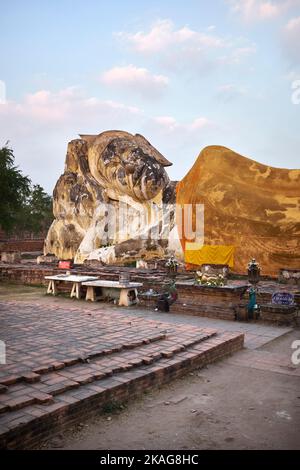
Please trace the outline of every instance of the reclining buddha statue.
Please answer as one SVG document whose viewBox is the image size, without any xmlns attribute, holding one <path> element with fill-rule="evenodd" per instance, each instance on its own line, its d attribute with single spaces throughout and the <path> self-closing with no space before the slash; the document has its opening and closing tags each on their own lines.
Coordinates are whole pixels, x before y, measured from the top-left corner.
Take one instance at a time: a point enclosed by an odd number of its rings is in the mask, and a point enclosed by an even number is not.
<svg viewBox="0 0 300 470">
<path fill-rule="evenodd" d="M 64 173 L 58 180 L 53 193 L 53 209 L 55 219 L 50 228 L 45 242 L 44 253 L 52 253 L 62 259 L 74 259 L 76 263 L 82 263 L 86 260 L 97 260 L 106 264 L 124 263 L 142 259 L 164 258 L 173 255 L 182 259 L 189 239 L 179 226 L 178 214 L 181 210 L 181 223 L 187 207 L 192 207 L 192 223 L 196 221 L 195 206 L 204 205 L 204 229 L 201 241 L 206 246 L 233 246 L 235 250 L 234 259 L 234 272 L 246 273 L 248 260 L 255 257 L 262 267 L 262 274 L 277 274 L 280 268 L 300 268 L 300 170 L 280 169 L 261 164 L 221 146 L 210 146 L 203 149 L 187 175 L 178 183 L 170 181 L 165 168 L 172 164 L 141 135 L 120 131 L 107 131 L 97 135 L 82 135 L 68 144 Z"/>
</svg>

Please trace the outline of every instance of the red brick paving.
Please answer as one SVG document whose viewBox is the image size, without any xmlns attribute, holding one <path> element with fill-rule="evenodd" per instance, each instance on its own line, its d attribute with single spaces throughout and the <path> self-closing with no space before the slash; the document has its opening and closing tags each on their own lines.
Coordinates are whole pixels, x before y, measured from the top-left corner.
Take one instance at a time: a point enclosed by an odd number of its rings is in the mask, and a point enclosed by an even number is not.
<svg viewBox="0 0 300 470">
<path fill-rule="evenodd" d="M 0 448 L 29 448 L 45 437 L 52 428 L 62 427 L 95 413 L 108 402 L 125 400 L 138 395 L 151 386 L 159 385 L 179 376 L 194 367 L 204 365 L 241 348 L 245 337 L 241 334 L 227 332 L 220 335 L 215 330 L 187 325 L 170 324 L 117 313 L 110 315 L 109 311 L 98 309 L 92 311 L 81 307 L 49 305 L 6 301 L 0 303 L 1 340 L 5 341 L 7 350 L 7 365 L 0 365 Z"/>
</svg>

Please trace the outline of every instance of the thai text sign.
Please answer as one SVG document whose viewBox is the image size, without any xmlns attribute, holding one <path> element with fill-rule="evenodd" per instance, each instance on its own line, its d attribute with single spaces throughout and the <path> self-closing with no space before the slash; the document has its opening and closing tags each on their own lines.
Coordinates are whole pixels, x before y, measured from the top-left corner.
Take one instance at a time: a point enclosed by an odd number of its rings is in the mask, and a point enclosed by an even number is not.
<svg viewBox="0 0 300 470">
<path fill-rule="evenodd" d="M 272 302 L 273 304 L 284 305 L 290 305 L 294 304 L 294 295 L 288 292 L 274 292 L 272 296 Z"/>
</svg>

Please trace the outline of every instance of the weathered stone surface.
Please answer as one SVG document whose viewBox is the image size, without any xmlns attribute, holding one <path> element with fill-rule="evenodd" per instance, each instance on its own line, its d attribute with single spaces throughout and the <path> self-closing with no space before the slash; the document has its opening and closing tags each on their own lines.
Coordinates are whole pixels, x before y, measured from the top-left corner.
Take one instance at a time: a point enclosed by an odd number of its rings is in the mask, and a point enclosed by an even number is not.
<svg viewBox="0 0 300 470">
<path fill-rule="evenodd" d="M 300 170 L 292 170 L 269 167 L 242 156 L 224 147 L 218 146 L 211 146 L 202 150 L 194 165 L 189 172 L 177 186 L 177 200 L 178 204 L 201 203 L 205 204 L 205 224 L 204 243 L 208 245 L 236 245 L 234 270 L 245 274 L 248 261 L 254 256 L 260 264 L 262 269 L 262 274 L 277 274 L 279 269 L 283 267 L 292 268 L 300 268 Z"/>
<path fill-rule="evenodd" d="M 58 262 L 58 258 L 56 256 L 52 255 L 41 255 L 37 257 L 37 264 L 57 264 Z"/>
<path fill-rule="evenodd" d="M 75 262 L 81 263 L 88 259 L 96 259 L 105 263 L 112 263 L 121 261 L 131 261 L 142 256 L 147 259 L 155 254 L 163 256 L 168 246 L 168 230 L 174 226 L 175 183 L 170 181 L 164 167 L 171 165 L 143 136 L 130 134 L 122 131 L 108 131 L 95 136 L 82 135 L 80 139 L 73 140 L 68 145 L 64 174 L 59 179 L 54 190 L 54 212 L 55 220 L 50 228 L 45 242 L 44 253 L 52 253 L 62 259 L 75 258 Z M 112 227 L 113 211 L 118 221 L 122 211 L 126 210 L 125 218 L 127 223 L 125 230 L 118 225 Z M 149 236 L 150 229 L 157 231 L 158 237 Z M 171 209 L 163 210 L 164 204 L 169 204 Z M 138 217 L 142 213 L 144 218 Z"/>
</svg>

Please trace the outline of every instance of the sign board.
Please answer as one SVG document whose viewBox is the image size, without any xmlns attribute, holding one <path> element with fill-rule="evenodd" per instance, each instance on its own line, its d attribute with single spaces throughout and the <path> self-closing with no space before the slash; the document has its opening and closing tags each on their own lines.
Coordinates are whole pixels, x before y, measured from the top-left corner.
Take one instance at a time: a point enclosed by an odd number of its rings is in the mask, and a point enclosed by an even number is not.
<svg viewBox="0 0 300 470">
<path fill-rule="evenodd" d="M 67 268 L 67 270 L 72 268 L 72 261 L 68 260 L 69 261 L 65 260 L 60 260 L 58 264 L 58 269 L 62 269 L 66 270 Z"/>
<path fill-rule="evenodd" d="M 282 305 L 293 305 L 294 303 L 294 295 L 288 292 L 274 292 L 272 296 L 272 302 L 273 304 Z"/>
</svg>

